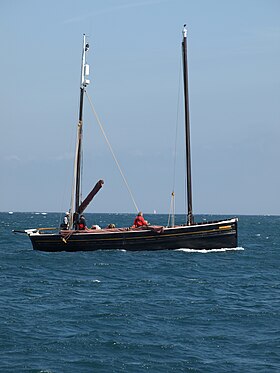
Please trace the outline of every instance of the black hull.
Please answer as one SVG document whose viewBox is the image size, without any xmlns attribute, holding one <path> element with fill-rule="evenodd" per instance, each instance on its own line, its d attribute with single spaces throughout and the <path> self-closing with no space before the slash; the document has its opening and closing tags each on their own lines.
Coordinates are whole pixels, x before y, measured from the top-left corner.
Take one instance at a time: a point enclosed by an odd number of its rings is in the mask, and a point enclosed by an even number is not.
<svg viewBox="0 0 280 373">
<path fill-rule="evenodd" d="M 136 230 L 124 229 L 93 231 L 83 231 L 69 232 L 65 231 L 57 234 L 33 233 L 29 235 L 34 249 L 39 251 L 54 252 L 66 251 L 70 252 L 81 251 L 112 250 L 144 251 L 167 250 L 174 250 L 182 248 L 208 250 L 226 248 L 233 248 L 237 247 L 237 219 L 230 219 L 217 222 L 212 222 L 187 226 L 179 226 L 172 228 L 150 227 L 147 229 L 140 229 Z"/>
</svg>

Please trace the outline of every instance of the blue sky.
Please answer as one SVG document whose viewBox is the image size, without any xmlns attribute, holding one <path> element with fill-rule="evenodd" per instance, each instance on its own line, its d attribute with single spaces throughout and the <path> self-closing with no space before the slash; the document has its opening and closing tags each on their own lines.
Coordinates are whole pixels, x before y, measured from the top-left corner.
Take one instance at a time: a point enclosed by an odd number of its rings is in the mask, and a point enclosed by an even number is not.
<svg viewBox="0 0 280 373">
<path fill-rule="evenodd" d="M 174 148 L 177 117 L 178 121 L 178 133 L 176 169 L 176 213 L 185 212 L 184 189 L 184 158 L 182 94 L 180 75 L 182 25 L 187 22 L 191 117 L 193 189 L 193 213 L 226 214 L 279 214 L 280 175 L 279 170 L 280 148 L 279 104 L 280 90 L 280 2 L 276 0 L 211 0 L 134 0 L 73 1 L 2 0 L 0 4 L 1 46 L 0 74 L 1 80 L 1 115 L 0 166 L 1 172 L 0 211 L 63 211 L 69 208 L 78 107 L 82 34 L 86 33 L 91 38 L 88 59 L 91 69 L 91 82 L 88 92 L 125 174 L 139 208 L 145 212 L 168 213 L 173 182 Z M 135 212 L 134 207 L 89 107 L 86 99 L 84 123 L 85 141 L 83 195 L 87 194 L 92 186 L 102 177 L 106 183 L 89 208 L 88 212 Z"/>
</svg>

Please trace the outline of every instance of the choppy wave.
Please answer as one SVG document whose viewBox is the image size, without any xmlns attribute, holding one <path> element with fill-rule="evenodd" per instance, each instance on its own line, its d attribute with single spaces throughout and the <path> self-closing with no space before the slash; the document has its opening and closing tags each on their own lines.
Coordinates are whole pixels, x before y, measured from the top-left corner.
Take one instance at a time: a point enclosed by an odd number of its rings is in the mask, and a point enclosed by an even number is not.
<svg viewBox="0 0 280 373">
<path fill-rule="evenodd" d="M 26 373 L 77 372 L 88 373 L 127 372 L 140 373 L 147 371 L 159 373 L 174 372 L 201 372 L 214 373 L 233 372 L 279 372 L 279 309 L 280 217 L 239 217 L 239 247 L 216 250 L 192 250 L 185 248 L 177 250 L 125 252 L 120 250 L 68 253 L 44 253 L 33 250 L 28 236 L 12 234 L 12 230 L 44 226 L 59 226 L 61 214 L 50 213 L 46 215 L 16 212 L 12 214 L 0 214 L 0 294 L 1 314 L 0 333 L 0 373 Z M 113 222 L 120 226 L 126 226 L 132 219 L 132 215 L 88 214 L 87 220 L 90 225 L 102 221 L 104 225 Z M 167 216 L 156 215 L 157 221 L 163 224 Z M 153 215 L 146 218 L 152 222 Z"/>
</svg>

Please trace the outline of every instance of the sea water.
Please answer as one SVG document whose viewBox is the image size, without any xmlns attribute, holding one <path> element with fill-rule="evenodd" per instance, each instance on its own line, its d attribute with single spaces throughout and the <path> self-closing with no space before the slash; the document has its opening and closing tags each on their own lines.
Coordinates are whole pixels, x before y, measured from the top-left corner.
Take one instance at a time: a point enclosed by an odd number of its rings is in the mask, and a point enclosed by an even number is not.
<svg viewBox="0 0 280 373">
<path fill-rule="evenodd" d="M 280 372 L 280 306 L 279 299 L 280 271 L 280 216 L 239 216 L 239 243 L 236 249 L 200 252 L 184 249 L 175 251 L 145 252 L 107 251 L 65 253 L 46 253 L 33 251 L 28 237 L 12 233 L 12 229 L 19 229 L 58 226 L 63 218 L 62 214 L 48 213 L 0 213 L 0 372 L 30 372 L 35 373 L 86 372 L 165 372 L 237 372 Z M 132 224 L 134 215 L 116 214 L 86 214 L 88 224 L 98 224 L 102 226 L 113 223 L 119 226 Z M 167 225 L 167 215 L 145 215 L 151 223 Z M 219 216 L 206 217 L 201 215 L 200 220 L 223 218 Z M 184 218 L 180 215 L 176 220 L 182 223 Z"/>
</svg>

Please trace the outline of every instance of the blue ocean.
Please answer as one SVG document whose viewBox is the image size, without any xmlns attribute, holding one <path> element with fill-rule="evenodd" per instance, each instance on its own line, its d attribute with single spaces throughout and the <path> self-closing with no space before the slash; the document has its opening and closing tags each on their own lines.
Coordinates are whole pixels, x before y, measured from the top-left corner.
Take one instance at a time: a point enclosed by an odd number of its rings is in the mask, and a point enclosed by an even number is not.
<svg viewBox="0 0 280 373">
<path fill-rule="evenodd" d="M 103 251 L 66 253 L 46 253 L 34 251 L 27 236 L 12 233 L 12 229 L 20 229 L 58 226 L 64 216 L 57 213 L 15 213 L 0 213 L 0 270 L 1 281 L 0 296 L 0 373 L 8 373 L 115 372 L 153 372 L 157 373 L 182 372 L 218 373 L 223 372 L 280 372 L 280 362 L 280 216 L 239 216 L 239 243 L 237 248 L 231 250 L 207 251 L 184 250 L 152 252 Z M 127 226 L 132 224 L 134 216 L 126 214 L 86 214 L 88 224 Z M 167 225 L 167 215 L 144 215 L 152 223 Z M 223 216 L 199 216 L 197 220 L 207 219 L 216 220 Z M 184 216 L 177 216 L 177 223 L 183 222 Z"/>
</svg>

